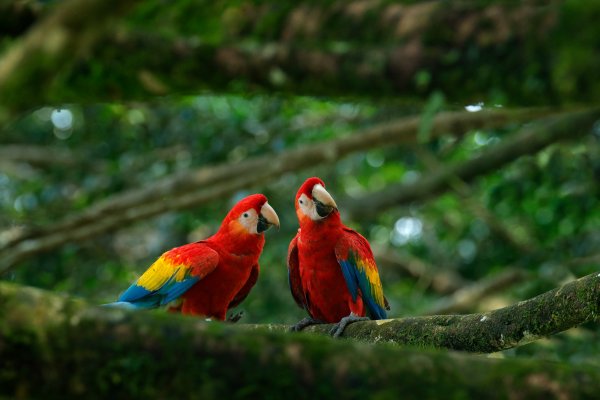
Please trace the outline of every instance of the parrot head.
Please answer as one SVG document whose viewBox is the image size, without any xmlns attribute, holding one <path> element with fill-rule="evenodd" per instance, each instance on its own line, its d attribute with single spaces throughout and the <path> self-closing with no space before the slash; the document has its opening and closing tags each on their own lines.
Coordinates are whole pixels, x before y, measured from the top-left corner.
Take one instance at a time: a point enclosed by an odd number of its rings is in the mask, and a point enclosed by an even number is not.
<svg viewBox="0 0 600 400">
<path fill-rule="evenodd" d="M 237 203 L 226 216 L 223 226 L 228 226 L 231 231 L 243 234 L 252 234 L 257 235 L 261 234 L 273 225 L 279 227 L 279 219 L 274 209 L 268 204 L 266 196 L 259 194 L 254 194 L 244 198 Z"/>
<path fill-rule="evenodd" d="M 305 221 L 307 218 L 313 221 L 318 221 L 324 219 L 337 210 L 337 206 L 331 195 L 326 191 L 324 182 L 319 177 L 313 177 L 306 180 L 297 192 L 295 205 L 296 211 L 299 221 Z"/>
</svg>

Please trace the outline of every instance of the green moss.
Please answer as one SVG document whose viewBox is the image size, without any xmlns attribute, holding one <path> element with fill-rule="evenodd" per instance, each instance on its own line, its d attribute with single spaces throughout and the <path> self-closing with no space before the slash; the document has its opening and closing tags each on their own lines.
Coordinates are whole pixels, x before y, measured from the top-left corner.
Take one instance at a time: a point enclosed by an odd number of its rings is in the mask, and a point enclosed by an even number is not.
<svg viewBox="0 0 600 400">
<path fill-rule="evenodd" d="M 597 369 L 516 359 L 498 360 L 428 348 L 432 346 L 483 352 L 493 351 L 515 345 L 524 337 L 526 331 L 532 334 L 557 332 L 568 326 L 597 318 L 599 287 L 596 273 L 517 305 L 483 314 L 459 316 L 437 316 L 352 324 L 346 330 L 347 335 L 366 341 L 388 341 L 395 344 L 372 345 L 349 340 L 334 340 L 326 336 L 280 332 L 287 327 L 269 326 L 262 330 L 219 323 L 207 323 L 194 318 L 165 313 L 131 312 L 117 309 L 88 308 L 81 302 L 37 290 L 4 283 L 0 283 L 0 357 L 4 363 L 0 367 L 0 395 L 11 395 L 52 398 L 76 396 L 99 397 L 256 398 L 278 398 L 284 392 L 303 398 L 330 397 L 341 393 L 346 398 L 387 398 L 408 393 L 416 399 L 438 398 L 441 392 L 447 398 L 504 398 L 515 392 L 530 397 L 556 396 L 558 392 L 581 398 L 592 397 L 600 388 L 600 373 Z M 319 325 L 308 330 L 327 334 L 331 326 Z M 417 347 L 398 347 L 398 343 Z"/>
</svg>

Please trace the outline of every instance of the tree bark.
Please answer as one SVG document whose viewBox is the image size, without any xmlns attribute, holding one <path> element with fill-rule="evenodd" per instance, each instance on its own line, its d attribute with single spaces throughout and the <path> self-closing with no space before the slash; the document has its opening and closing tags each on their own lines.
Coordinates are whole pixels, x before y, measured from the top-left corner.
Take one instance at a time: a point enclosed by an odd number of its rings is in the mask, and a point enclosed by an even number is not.
<svg viewBox="0 0 600 400">
<path fill-rule="evenodd" d="M 595 398 L 600 388 L 600 371 L 594 368 L 524 359 L 494 359 L 430 349 L 401 348 L 387 344 L 372 345 L 345 340 L 337 341 L 313 335 L 270 332 L 264 329 L 204 322 L 197 319 L 164 313 L 132 312 L 116 309 L 90 308 L 80 301 L 30 288 L 0 282 L 0 395 L 21 398 L 65 398 L 70 397 L 107 398 L 157 397 L 162 398 L 264 398 L 285 396 L 306 398 L 339 396 L 345 398 L 384 397 L 439 398 L 441 392 L 447 398 Z M 443 316 L 354 323 L 346 329 L 347 336 L 375 342 L 388 341 L 426 346 L 457 348 L 474 351 L 494 351 L 523 343 L 540 334 L 551 334 L 586 321 L 598 320 L 600 301 L 600 275 L 593 274 L 537 297 L 502 310 L 469 316 Z M 330 326 L 319 326 L 308 330 L 325 334 Z M 284 330 L 285 326 L 268 326 L 272 330 Z"/>
<path fill-rule="evenodd" d="M 31 255 L 56 248 L 68 242 L 81 240 L 117 229 L 129 223 L 170 211 L 195 207 L 231 194 L 238 190 L 267 182 L 289 172 L 295 172 L 315 165 L 334 162 L 349 154 L 373 148 L 392 145 L 416 143 L 422 117 L 415 116 L 401 119 L 376 126 L 348 136 L 283 152 L 250 159 L 237 163 L 200 168 L 176 174 L 139 189 L 134 189 L 114 196 L 91 206 L 80 214 L 71 216 L 51 226 L 27 229 L 12 237 L 9 242 L 0 244 L 0 275 L 7 272 L 21 261 Z M 463 112 L 441 113 L 434 118 L 430 134 L 432 138 L 445 134 L 461 135 L 472 129 L 484 129 L 529 120 L 533 117 L 550 113 L 547 109 L 514 111 L 502 110 L 474 113 Z M 252 174 L 239 173 L 251 170 Z"/>
</svg>

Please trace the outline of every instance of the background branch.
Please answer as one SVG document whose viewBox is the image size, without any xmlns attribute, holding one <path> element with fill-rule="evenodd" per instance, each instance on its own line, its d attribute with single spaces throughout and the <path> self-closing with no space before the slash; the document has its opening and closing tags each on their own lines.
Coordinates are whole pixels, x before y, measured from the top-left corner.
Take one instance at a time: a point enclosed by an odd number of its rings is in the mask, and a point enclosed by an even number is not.
<svg viewBox="0 0 600 400">
<path fill-rule="evenodd" d="M 440 299 L 437 305 L 427 310 L 426 314 L 430 315 L 459 313 L 467 311 L 474 308 L 482 300 L 505 290 L 512 285 L 522 282 L 527 278 L 527 274 L 523 270 L 517 269 L 507 269 L 496 275 L 486 277 L 467 286 L 461 288 L 448 297 Z"/>
<path fill-rule="evenodd" d="M 482 152 L 477 156 L 465 162 L 447 165 L 410 184 L 400 184 L 390 185 L 384 189 L 367 195 L 370 207 L 362 207 L 366 199 L 348 199 L 344 208 L 353 218 L 370 218 L 375 213 L 387 208 L 410 203 L 414 201 L 422 201 L 448 190 L 452 187 L 452 181 L 457 177 L 465 182 L 469 182 L 527 154 L 533 154 L 554 143 L 564 140 L 573 139 L 590 133 L 595 123 L 600 117 L 599 109 L 568 113 L 548 119 L 539 124 L 528 126 L 497 144 Z"/>
<path fill-rule="evenodd" d="M 518 236 L 513 232 L 518 231 L 513 227 L 508 227 L 504 222 L 500 220 L 475 197 L 473 191 L 469 185 L 460 178 L 456 176 L 452 176 L 448 178 L 449 186 L 460 196 L 462 202 L 467 210 L 476 217 L 483 221 L 496 236 L 519 252 L 524 255 L 537 251 L 539 246 L 535 241 L 534 237 L 522 224 L 519 229 L 526 232 Z M 423 159 L 428 168 L 429 173 L 445 169 L 444 164 L 436 158 L 434 154 L 423 146 L 416 146 L 415 152 Z"/>
<path fill-rule="evenodd" d="M 399 271 L 410 276 L 416 280 L 426 282 L 427 286 L 437 293 L 444 294 L 452 293 L 468 285 L 470 282 L 451 269 L 445 268 L 439 268 L 429 264 L 421 259 L 408 254 L 400 254 L 389 248 L 382 249 L 374 248 L 374 253 L 377 264 L 382 267 L 380 272 L 384 274 L 389 271 Z"/>
<path fill-rule="evenodd" d="M 30 145 L 5 144 L 0 147 L 0 160 L 7 162 L 26 163 L 35 166 L 61 165 L 62 166 L 73 166 L 84 161 L 83 157 L 78 155 L 66 148 Z"/>
<path fill-rule="evenodd" d="M 176 174 L 140 189 L 134 189 L 112 197 L 93 205 L 78 215 L 74 215 L 48 227 L 32 228 L 12 237 L 11 241 L 0 247 L 0 274 L 6 273 L 20 261 L 34 254 L 56 248 L 68 242 L 81 240 L 117 229 L 129 223 L 154 216 L 169 211 L 195 207 L 259 183 L 263 184 L 288 172 L 296 171 L 322 163 L 331 163 L 351 153 L 377 147 L 411 143 L 416 143 L 421 117 L 409 117 L 379 125 L 342 138 L 289 150 L 276 155 L 269 155 L 246 160 L 239 163 L 200 168 Z M 509 122 L 526 121 L 534 115 L 546 114 L 550 110 L 527 110 L 507 111 L 503 110 L 477 113 L 459 112 L 442 113 L 436 116 L 432 125 L 431 137 L 447 134 L 462 135 L 470 130 L 503 126 Z M 247 171 L 253 171 L 253 174 L 243 174 Z"/>
</svg>

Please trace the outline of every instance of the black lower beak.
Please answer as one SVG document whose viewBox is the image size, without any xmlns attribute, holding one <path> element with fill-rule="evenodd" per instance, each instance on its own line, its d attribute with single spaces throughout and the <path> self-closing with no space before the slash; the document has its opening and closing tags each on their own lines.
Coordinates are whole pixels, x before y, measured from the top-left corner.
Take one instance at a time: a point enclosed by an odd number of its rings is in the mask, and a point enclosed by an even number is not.
<svg viewBox="0 0 600 400">
<path fill-rule="evenodd" d="M 257 232 L 260 233 L 261 233 L 269 229 L 272 224 L 268 222 L 268 220 L 261 214 L 259 214 L 257 226 Z"/>
<path fill-rule="evenodd" d="M 327 216 L 333 212 L 334 208 L 334 207 L 326 205 L 315 199 L 313 199 L 314 203 L 315 203 L 316 209 L 318 215 L 323 218 Z"/>
</svg>

